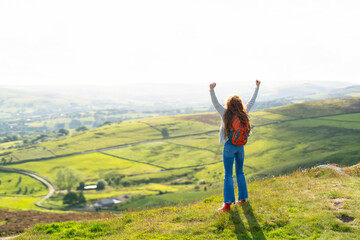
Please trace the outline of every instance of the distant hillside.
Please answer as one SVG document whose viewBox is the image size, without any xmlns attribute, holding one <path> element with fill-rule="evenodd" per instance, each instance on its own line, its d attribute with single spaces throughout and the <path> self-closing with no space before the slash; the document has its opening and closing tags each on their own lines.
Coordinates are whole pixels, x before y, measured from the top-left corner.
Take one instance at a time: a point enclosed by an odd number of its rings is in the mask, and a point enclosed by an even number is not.
<svg viewBox="0 0 360 240">
<path fill-rule="evenodd" d="M 82 110 L 89 110 L 88 106 L 89 102 L 83 99 L 71 97 L 50 93 L 49 94 L 43 93 L 9 89 L 1 88 L 0 91 L 0 117 L 9 119 L 29 116 L 46 114 L 74 112 Z"/>
<path fill-rule="evenodd" d="M 320 87 L 316 85 L 306 84 L 297 87 L 287 88 L 278 91 L 281 91 L 274 93 L 273 92 L 267 93 L 261 95 L 260 99 L 275 98 L 267 101 L 261 100 L 256 102 L 253 107 L 253 110 L 259 110 L 293 104 L 293 103 L 306 102 L 317 100 L 322 100 L 332 98 L 360 97 L 360 85 L 356 85 L 343 88 L 338 88 L 329 90 L 328 91 L 329 87 L 323 86 Z"/>
<path fill-rule="evenodd" d="M 306 98 L 314 100 L 320 99 L 335 98 L 354 97 L 359 97 L 360 95 L 360 85 L 356 85 L 352 86 L 348 86 L 350 87 L 336 89 L 322 93 L 319 94 L 309 95 L 304 98 Z"/>
<path fill-rule="evenodd" d="M 352 85 L 351 84 L 342 82 L 312 82 L 310 83 L 292 84 L 290 83 L 286 86 L 275 89 L 264 91 L 261 93 L 260 100 L 263 101 L 286 98 L 300 98 L 311 95 L 320 94 L 326 93 L 334 90 L 346 88 Z"/>
<path fill-rule="evenodd" d="M 115 219 L 80 222 L 55 223 L 35 226 L 18 239 L 62 239 L 66 238 L 83 239 L 234 239 L 258 239 L 262 240 L 295 239 L 357 239 L 360 235 L 360 228 L 358 222 L 360 218 L 359 199 L 360 165 L 352 167 L 346 168 L 346 174 L 340 174 L 331 170 L 309 169 L 296 172 L 290 175 L 264 180 L 257 180 L 248 184 L 249 192 L 249 201 L 240 206 L 233 206 L 230 212 L 216 212 L 222 203 L 222 196 L 220 188 L 217 194 L 204 199 L 195 204 L 135 212 L 123 212 Z"/>
<path fill-rule="evenodd" d="M 47 134 L 55 132 L 62 128 L 71 129 L 75 129 L 79 127 L 93 128 L 101 125 L 107 122 L 116 122 L 129 119 L 160 116 L 165 115 L 174 115 L 178 114 L 202 112 L 208 111 L 208 108 L 186 108 L 184 105 L 181 109 L 175 107 L 161 110 L 150 107 L 155 103 L 137 102 L 120 102 L 108 100 L 94 99 L 89 99 L 78 97 L 72 88 L 73 96 L 44 91 L 40 92 L 34 89 L 26 90 L 0 88 L 0 137 L 12 136 L 16 135 L 16 138 L 38 134 Z M 66 88 L 61 90 L 66 92 Z"/>
<path fill-rule="evenodd" d="M 300 103 L 277 108 L 268 109 L 265 111 L 269 112 L 279 114 L 286 116 L 297 118 L 307 118 L 323 116 L 344 114 L 355 113 L 360 112 L 360 103 L 359 98 L 338 98 L 334 99 L 328 99 L 309 102 Z"/>
</svg>

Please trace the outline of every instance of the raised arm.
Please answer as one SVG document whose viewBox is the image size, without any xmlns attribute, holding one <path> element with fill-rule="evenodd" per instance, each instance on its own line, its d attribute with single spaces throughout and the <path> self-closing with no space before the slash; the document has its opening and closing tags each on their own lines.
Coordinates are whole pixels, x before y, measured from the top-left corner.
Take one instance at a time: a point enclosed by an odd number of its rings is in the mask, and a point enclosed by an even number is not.
<svg viewBox="0 0 360 240">
<path fill-rule="evenodd" d="M 250 112 L 251 109 L 254 104 L 258 94 L 259 89 L 261 82 L 262 81 L 256 80 L 256 87 L 254 92 L 250 100 L 246 105 L 246 111 L 249 112 Z"/>
<path fill-rule="evenodd" d="M 210 84 L 210 93 L 212 102 L 214 107 L 221 116 L 225 113 L 225 108 L 219 103 L 215 93 L 214 89 L 216 85 L 216 83 L 214 82 Z"/>
</svg>

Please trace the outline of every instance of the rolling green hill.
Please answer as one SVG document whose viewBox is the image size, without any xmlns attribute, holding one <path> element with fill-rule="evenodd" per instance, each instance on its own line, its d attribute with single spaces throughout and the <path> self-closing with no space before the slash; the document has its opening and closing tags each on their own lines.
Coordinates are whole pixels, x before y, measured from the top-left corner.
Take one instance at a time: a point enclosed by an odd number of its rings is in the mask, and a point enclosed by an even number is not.
<svg viewBox="0 0 360 240">
<path fill-rule="evenodd" d="M 126 121 L 97 128 L 80 133 L 76 133 L 55 141 L 45 142 L 31 147 L 10 152 L 1 152 L 5 163 L 4 167 L 13 168 L 34 172 L 54 182 L 57 170 L 66 167 L 74 169 L 81 174 L 86 184 L 93 184 L 100 179 L 105 179 L 109 185 L 104 191 L 85 192 L 85 197 L 92 203 L 99 199 L 127 194 L 132 196 L 130 201 L 116 205 L 113 210 L 121 210 L 131 208 L 143 208 L 174 205 L 187 202 L 186 198 L 178 197 L 187 195 L 191 201 L 209 196 L 222 185 L 223 174 L 222 157 L 222 145 L 218 143 L 219 116 L 214 113 L 163 117 Z M 244 170 L 248 180 L 289 173 L 300 168 L 310 167 L 325 163 L 336 163 L 342 165 L 352 165 L 359 162 L 360 151 L 359 147 L 360 137 L 360 98 L 348 98 L 344 99 L 332 99 L 298 104 L 250 113 L 253 128 L 252 135 L 246 147 L 246 154 Z M 54 209 L 63 209 L 60 195 L 49 199 L 48 206 Z"/>
<path fill-rule="evenodd" d="M 360 232 L 359 220 L 360 216 L 359 204 L 360 166 L 356 165 L 345 169 L 346 174 L 341 174 L 329 169 L 310 169 L 298 171 L 293 174 L 265 180 L 257 180 L 248 184 L 250 201 L 238 206 L 233 206 L 230 212 L 219 213 L 216 209 L 221 206 L 222 198 L 221 193 L 215 194 L 195 204 L 175 207 L 166 207 L 154 210 L 135 212 L 123 212 L 118 218 L 105 220 L 75 222 L 55 223 L 35 226 L 17 239 L 169 239 L 258 239 L 262 240 L 269 239 L 358 239 Z"/>
</svg>

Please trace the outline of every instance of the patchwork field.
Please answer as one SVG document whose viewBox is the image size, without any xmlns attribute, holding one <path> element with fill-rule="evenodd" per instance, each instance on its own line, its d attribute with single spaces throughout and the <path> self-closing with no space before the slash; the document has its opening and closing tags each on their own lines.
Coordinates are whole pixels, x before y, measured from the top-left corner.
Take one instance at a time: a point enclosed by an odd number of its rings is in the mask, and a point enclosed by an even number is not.
<svg viewBox="0 0 360 240">
<path fill-rule="evenodd" d="M 13 157 L 12 161 L 3 167 L 20 169 L 33 172 L 48 179 L 54 183 L 56 172 L 63 167 L 72 168 L 82 176 L 82 180 L 86 185 L 94 184 L 101 179 L 105 179 L 108 185 L 105 190 L 84 192 L 89 204 L 101 199 L 126 195 L 130 196 L 129 201 L 116 205 L 118 211 L 134 206 L 138 209 L 188 202 L 178 196 L 187 196 L 192 201 L 210 194 L 221 186 L 223 177 L 222 154 L 222 145 L 218 143 L 219 116 L 215 113 L 202 114 L 175 116 L 126 121 L 101 127 L 81 133 L 77 133 L 59 140 L 41 143 L 30 148 L 11 152 L 6 157 Z M 252 134 L 245 148 L 246 153 L 244 170 L 248 180 L 278 175 L 286 174 L 298 169 L 326 163 L 336 163 L 342 165 L 352 165 L 359 162 L 360 151 L 358 143 L 360 142 L 360 98 L 355 98 L 320 101 L 282 107 L 256 112 L 250 114 L 253 127 Z M 44 203 L 53 209 L 64 209 L 60 192 Z M 5 208 L 22 209 L 3 200 L 0 207 Z M 17 177 L 12 177 L 15 182 Z"/>
</svg>

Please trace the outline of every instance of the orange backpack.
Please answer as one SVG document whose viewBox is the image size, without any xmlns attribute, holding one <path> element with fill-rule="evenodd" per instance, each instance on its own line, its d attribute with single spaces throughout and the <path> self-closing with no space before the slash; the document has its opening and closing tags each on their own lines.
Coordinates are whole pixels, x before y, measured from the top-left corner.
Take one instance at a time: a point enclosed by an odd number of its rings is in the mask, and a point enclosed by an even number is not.
<svg viewBox="0 0 360 240">
<path fill-rule="evenodd" d="M 240 117 L 235 116 L 232 122 L 230 131 L 229 132 L 229 138 L 233 144 L 238 146 L 242 146 L 246 144 L 249 136 L 250 136 L 250 131 L 251 127 L 248 119 L 244 121 L 244 123 L 241 122 L 239 118 Z"/>
</svg>

